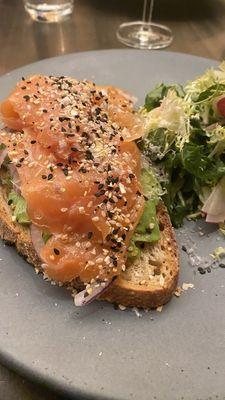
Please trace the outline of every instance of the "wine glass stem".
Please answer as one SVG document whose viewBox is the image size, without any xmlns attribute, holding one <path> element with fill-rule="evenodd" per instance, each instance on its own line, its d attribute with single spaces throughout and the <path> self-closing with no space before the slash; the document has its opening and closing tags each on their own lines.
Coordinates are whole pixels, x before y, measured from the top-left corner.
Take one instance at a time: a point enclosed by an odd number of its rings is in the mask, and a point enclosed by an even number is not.
<svg viewBox="0 0 225 400">
<path fill-rule="evenodd" d="M 152 21 L 152 17 L 154 4 L 154 0 L 144 0 L 143 12 L 142 21 L 146 23 L 150 23 Z"/>
</svg>

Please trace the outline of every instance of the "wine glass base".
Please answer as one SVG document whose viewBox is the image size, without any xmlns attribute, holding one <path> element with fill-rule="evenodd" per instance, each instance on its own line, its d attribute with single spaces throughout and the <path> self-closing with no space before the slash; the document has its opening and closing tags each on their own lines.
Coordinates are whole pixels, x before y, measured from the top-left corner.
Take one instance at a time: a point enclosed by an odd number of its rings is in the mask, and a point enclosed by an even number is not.
<svg viewBox="0 0 225 400">
<path fill-rule="evenodd" d="M 168 47 L 172 43 L 173 37 L 171 30 L 167 27 L 159 24 L 153 23 L 146 23 L 142 21 L 134 21 L 136 22 L 124 23 L 120 25 L 117 31 L 117 37 L 119 41 L 128 46 L 141 49 L 158 49 Z"/>
</svg>

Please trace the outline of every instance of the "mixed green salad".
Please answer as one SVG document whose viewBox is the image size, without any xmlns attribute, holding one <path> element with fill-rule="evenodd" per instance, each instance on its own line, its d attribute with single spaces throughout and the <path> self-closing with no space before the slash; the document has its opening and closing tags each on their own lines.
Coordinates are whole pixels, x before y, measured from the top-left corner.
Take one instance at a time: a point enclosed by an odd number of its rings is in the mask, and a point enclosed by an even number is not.
<svg viewBox="0 0 225 400">
<path fill-rule="evenodd" d="M 207 222 L 222 223 L 225 219 L 225 91 L 225 62 L 217 69 L 209 69 L 200 77 L 183 86 L 177 84 L 171 85 L 160 84 L 147 94 L 144 106 L 139 110 L 145 120 L 145 136 L 138 140 L 138 145 L 142 152 L 151 164 L 152 173 L 157 177 L 162 189 L 162 197 L 168 209 L 173 224 L 176 228 L 182 225 L 184 217 L 195 218 L 205 213 Z"/>
</svg>

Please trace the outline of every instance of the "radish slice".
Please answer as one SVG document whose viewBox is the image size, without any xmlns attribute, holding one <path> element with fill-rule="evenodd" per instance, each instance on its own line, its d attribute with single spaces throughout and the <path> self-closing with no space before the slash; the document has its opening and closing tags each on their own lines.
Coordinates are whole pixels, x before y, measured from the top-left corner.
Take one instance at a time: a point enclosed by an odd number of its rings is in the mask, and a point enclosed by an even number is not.
<svg viewBox="0 0 225 400">
<path fill-rule="evenodd" d="M 223 95 L 217 102 L 217 109 L 219 113 L 223 116 L 225 116 L 225 98 Z"/>
<path fill-rule="evenodd" d="M 42 232 L 33 224 L 31 224 L 30 229 L 31 237 L 33 245 L 35 249 L 35 250 L 40 258 L 40 253 L 42 249 L 45 244 L 43 239 L 42 236 Z"/>
<path fill-rule="evenodd" d="M 79 307 L 82 306 L 87 305 L 90 303 L 102 294 L 112 283 L 116 277 L 114 277 L 111 281 L 107 282 L 103 282 L 97 287 L 96 288 L 96 284 L 88 285 L 88 290 L 87 288 L 80 292 L 74 296 L 74 304 Z M 90 293 L 87 292 L 90 291 Z"/>
<path fill-rule="evenodd" d="M 214 188 L 208 198 L 205 202 L 203 206 L 202 210 L 206 215 L 206 222 L 213 223 L 223 223 L 225 220 L 225 201 L 224 203 L 225 195 L 225 177 L 223 177 Z"/>
</svg>

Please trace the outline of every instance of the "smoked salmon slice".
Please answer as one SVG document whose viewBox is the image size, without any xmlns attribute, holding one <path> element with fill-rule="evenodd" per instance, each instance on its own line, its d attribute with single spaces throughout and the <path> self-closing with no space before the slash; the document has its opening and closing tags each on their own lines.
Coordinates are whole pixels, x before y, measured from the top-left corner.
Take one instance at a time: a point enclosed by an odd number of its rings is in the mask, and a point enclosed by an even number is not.
<svg viewBox="0 0 225 400">
<path fill-rule="evenodd" d="M 10 161 L 16 167 L 20 180 L 20 190 L 27 203 L 27 210 L 31 221 L 41 232 L 46 231 L 51 233 L 50 239 L 44 244 L 40 253 L 46 275 L 57 282 L 68 282 L 78 277 L 86 284 L 94 281 L 106 281 L 119 274 L 125 267 L 127 248 L 132 234 L 143 212 L 144 202 L 140 184 L 140 154 L 134 140 L 143 134 L 143 124 L 141 118 L 135 113 L 132 99 L 120 89 L 109 87 L 100 87 L 86 80 L 80 81 L 63 76 L 59 77 L 36 75 L 20 81 L 13 92 L 0 106 L 1 117 L 6 129 L 0 133 L 0 139 L 7 147 Z"/>
</svg>

